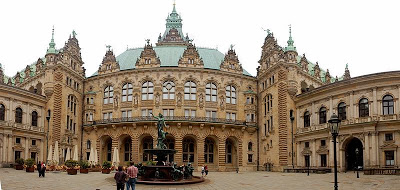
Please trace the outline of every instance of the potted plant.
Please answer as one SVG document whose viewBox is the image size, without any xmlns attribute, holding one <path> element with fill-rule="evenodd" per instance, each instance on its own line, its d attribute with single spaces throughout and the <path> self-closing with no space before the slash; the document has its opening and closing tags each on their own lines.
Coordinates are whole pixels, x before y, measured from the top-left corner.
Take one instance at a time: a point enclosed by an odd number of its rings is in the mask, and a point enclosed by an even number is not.
<svg viewBox="0 0 400 190">
<path fill-rule="evenodd" d="M 86 160 L 82 160 L 79 162 L 80 168 L 80 173 L 85 173 L 86 175 L 89 171 L 88 166 L 89 168 L 89 164 Z"/>
<path fill-rule="evenodd" d="M 34 168 L 35 160 L 31 158 L 30 158 L 26 160 L 25 163 L 27 167 L 26 168 L 26 172 L 34 172 Z"/>
<path fill-rule="evenodd" d="M 104 161 L 102 167 L 102 173 L 105 174 L 109 174 L 111 171 L 111 166 L 112 166 L 111 162 L 107 161 Z"/>
<path fill-rule="evenodd" d="M 15 166 L 16 170 L 23 170 L 24 166 L 24 159 L 20 158 L 19 158 L 15 160 L 16 164 Z"/>
<path fill-rule="evenodd" d="M 77 173 L 77 169 L 75 168 L 78 164 L 78 162 L 74 160 L 67 160 L 65 163 L 66 166 L 68 167 L 67 170 L 68 175 L 76 175 Z"/>
</svg>

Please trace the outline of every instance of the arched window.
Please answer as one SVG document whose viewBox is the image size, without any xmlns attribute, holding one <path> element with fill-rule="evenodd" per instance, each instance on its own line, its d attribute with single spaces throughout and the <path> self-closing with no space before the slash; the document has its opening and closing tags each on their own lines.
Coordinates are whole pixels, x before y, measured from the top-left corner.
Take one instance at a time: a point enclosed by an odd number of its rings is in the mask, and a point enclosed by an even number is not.
<svg viewBox="0 0 400 190">
<path fill-rule="evenodd" d="M 272 101 L 272 95 L 270 94 L 268 94 L 266 98 L 267 100 L 267 111 L 270 112 L 268 111 L 272 110 L 272 106 L 273 108 L 272 104 L 273 106 Z"/>
<path fill-rule="evenodd" d="M 165 145 L 166 145 L 168 149 L 173 149 L 175 148 L 174 144 L 175 145 L 174 141 L 175 142 L 173 138 L 167 137 L 165 141 Z M 171 163 L 174 162 L 174 154 L 169 154 L 167 157 L 167 161 Z"/>
<path fill-rule="evenodd" d="M 197 92 L 196 87 L 196 83 L 192 81 L 187 81 L 184 86 L 184 99 L 187 100 L 196 100 L 196 94 Z"/>
<path fill-rule="evenodd" d="M 226 103 L 232 104 L 236 104 L 236 90 L 234 86 L 230 85 L 229 84 L 226 88 Z"/>
<path fill-rule="evenodd" d="M 5 108 L 3 104 L 0 104 L 0 120 L 3 121 L 5 120 Z"/>
<path fill-rule="evenodd" d="M 207 83 L 206 86 L 206 101 L 216 102 L 217 100 L 217 88 L 215 84 L 213 83 Z"/>
<path fill-rule="evenodd" d="M 204 154 L 205 163 L 213 163 L 214 153 L 214 143 L 215 145 L 214 141 L 210 138 L 206 138 L 204 148 L 205 153 Z"/>
<path fill-rule="evenodd" d="M 339 120 L 346 120 L 346 104 L 343 102 L 341 102 L 338 106 L 338 116 Z"/>
<path fill-rule="evenodd" d="M 383 107 L 383 115 L 389 115 L 394 114 L 394 104 L 393 97 L 391 95 L 388 95 L 384 96 L 382 101 Z"/>
<path fill-rule="evenodd" d="M 124 161 L 131 161 L 131 154 L 132 150 L 131 152 L 132 149 L 130 141 L 131 139 L 129 138 L 125 140 L 124 145 Z"/>
<path fill-rule="evenodd" d="M 225 162 L 228 163 L 232 163 L 232 156 L 233 144 L 231 140 L 229 139 L 226 140 L 226 146 L 225 144 L 226 150 L 225 149 L 226 154 L 226 158 Z"/>
<path fill-rule="evenodd" d="M 152 82 L 151 81 L 147 81 L 142 84 L 142 100 L 153 100 L 154 86 Z"/>
<path fill-rule="evenodd" d="M 325 107 L 321 107 L 319 111 L 319 123 L 322 124 L 327 122 L 326 117 L 326 111 L 327 111 Z"/>
<path fill-rule="evenodd" d="M 194 162 L 195 143 L 193 139 L 191 138 L 185 138 L 183 141 L 183 162 Z"/>
<path fill-rule="evenodd" d="M 87 149 L 91 149 L 91 141 L 89 140 L 87 140 Z"/>
<path fill-rule="evenodd" d="M 104 90 L 104 94 L 103 103 L 105 104 L 109 104 L 113 103 L 113 87 L 111 86 L 107 86 Z"/>
<path fill-rule="evenodd" d="M 310 114 L 307 110 L 304 114 L 304 127 L 309 127 L 310 125 Z"/>
<path fill-rule="evenodd" d="M 175 86 L 174 82 L 170 81 L 166 81 L 165 83 L 164 81 L 163 88 L 163 99 L 168 99 L 172 100 L 175 99 Z"/>
<path fill-rule="evenodd" d="M 153 149 L 153 139 L 150 137 L 145 137 L 142 142 L 143 148 L 143 150 L 148 149 Z M 153 156 L 152 158 L 152 154 L 148 153 L 144 153 L 143 151 L 143 161 L 147 161 L 152 160 Z"/>
<path fill-rule="evenodd" d="M 369 106 L 368 99 L 364 98 L 360 100 L 359 103 L 359 117 L 368 117 L 369 115 Z"/>
<path fill-rule="evenodd" d="M 130 83 L 127 83 L 123 85 L 122 92 L 122 102 L 131 101 L 132 101 L 133 87 L 134 86 Z"/>
<path fill-rule="evenodd" d="M 252 150 L 253 146 L 252 142 L 249 142 L 248 145 L 248 151 L 254 151 Z"/>
<path fill-rule="evenodd" d="M 37 126 L 38 115 L 36 111 L 33 111 L 31 115 L 32 116 L 31 125 L 33 126 Z"/>
<path fill-rule="evenodd" d="M 15 122 L 18 123 L 22 123 L 22 118 L 23 112 L 21 108 L 16 108 L 15 115 Z"/>
</svg>

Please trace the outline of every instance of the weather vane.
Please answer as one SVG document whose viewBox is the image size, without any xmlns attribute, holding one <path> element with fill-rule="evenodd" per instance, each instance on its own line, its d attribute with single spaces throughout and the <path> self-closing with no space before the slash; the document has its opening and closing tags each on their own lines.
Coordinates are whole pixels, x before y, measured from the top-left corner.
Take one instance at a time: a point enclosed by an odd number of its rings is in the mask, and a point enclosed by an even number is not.
<svg viewBox="0 0 400 190">
<path fill-rule="evenodd" d="M 145 40 L 147 43 L 148 46 L 150 42 L 150 39 L 148 39 Z"/>
<path fill-rule="evenodd" d="M 106 49 L 107 47 L 109 52 L 110 51 L 111 45 L 106 45 Z"/>
<path fill-rule="evenodd" d="M 267 32 L 268 36 L 270 33 L 270 29 L 266 29 L 262 28 L 262 30 Z"/>
</svg>

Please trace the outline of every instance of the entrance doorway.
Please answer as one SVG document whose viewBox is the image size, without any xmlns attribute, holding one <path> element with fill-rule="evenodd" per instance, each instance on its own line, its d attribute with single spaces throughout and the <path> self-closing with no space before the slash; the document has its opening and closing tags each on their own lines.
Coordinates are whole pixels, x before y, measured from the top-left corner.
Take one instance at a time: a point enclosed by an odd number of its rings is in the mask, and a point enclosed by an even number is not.
<svg viewBox="0 0 400 190">
<path fill-rule="evenodd" d="M 348 143 L 346 147 L 346 169 L 349 170 L 354 170 L 358 168 L 356 167 L 363 167 L 363 146 L 361 141 L 357 138 L 352 138 Z"/>
</svg>

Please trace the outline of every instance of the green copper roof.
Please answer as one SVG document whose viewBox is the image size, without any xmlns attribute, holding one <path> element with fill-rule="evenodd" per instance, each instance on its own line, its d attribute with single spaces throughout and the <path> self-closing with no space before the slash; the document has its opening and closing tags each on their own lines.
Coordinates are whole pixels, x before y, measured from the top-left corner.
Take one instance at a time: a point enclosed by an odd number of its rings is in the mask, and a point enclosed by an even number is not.
<svg viewBox="0 0 400 190">
<path fill-rule="evenodd" d="M 289 35 L 290 33 L 289 38 L 288 42 L 287 40 L 288 45 L 289 46 L 285 47 L 285 51 L 296 51 L 296 47 L 294 47 L 294 42 L 291 35 L 291 27 L 289 24 Z"/>
<path fill-rule="evenodd" d="M 178 62 L 183 53 L 187 46 L 157 46 L 153 47 L 157 55 L 160 59 L 161 63 L 161 67 L 178 67 Z M 200 56 L 202 59 L 204 64 L 204 68 L 209 69 L 219 70 L 221 62 L 224 60 L 224 54 L 215 49 L 206 48 L 202 48 L 196 47 Z M 135 65 L 138 58 L 140 58 L 140 55 L 144 48 L 132 48 L 134 49 L 129 49 L 124 52 L 118 56 L 116 58 L 120 66 L 120 70 L 124 70 L 135 69 Z M 243 69 L 243 74 L 249 76 L 253 76 L 249 73 Z M 96 76 L 98 72 L 96 72 L 91 76 Z"/>
<path fill-rule="evenodd" d="M 48 47 L 46 55 L 47 54 L 51 53 L 56 54 L 57 52 L 56 48 L 55 50 L 54 34 L 54 25 L 52 31 L 52 35 L 51 42 L 49 44 L 49 49 Z"/>
<path fill-rule="evenodd" d="M 173 5 L 173 9 L 171 13 L 168 16 L 166 20 L 166 29 L 162 37 L 163 40 L 169 32 L 169 30 L 173 28 L 177 29 L 182 39 L 184 39 L 184 36 L 182 30 L 182 20 L 179 14 L 176 12 L 175 3 Z"/>
</svg>

